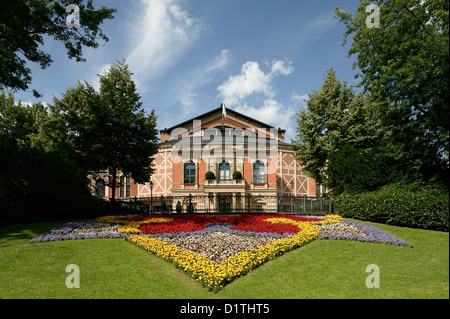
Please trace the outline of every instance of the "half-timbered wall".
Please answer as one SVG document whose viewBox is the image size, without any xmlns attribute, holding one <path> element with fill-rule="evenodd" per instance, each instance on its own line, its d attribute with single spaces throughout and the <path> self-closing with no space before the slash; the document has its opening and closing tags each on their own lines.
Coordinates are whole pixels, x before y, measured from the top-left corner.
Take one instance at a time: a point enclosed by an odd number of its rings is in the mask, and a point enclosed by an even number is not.
<svg viewBox="0 0 450 319">
<path fill-rule="evenodd" d="M 285 147 L 283 148 L 279 148 L 278 153 L 277 185 L 278 195 L 285 196 L 301 196 L 305 195 L 310 196 L 315 196 L 315 181 L 304 173 L 301 166 L 294 158 L 294 151 L 289 148 Z"/>
</svg>

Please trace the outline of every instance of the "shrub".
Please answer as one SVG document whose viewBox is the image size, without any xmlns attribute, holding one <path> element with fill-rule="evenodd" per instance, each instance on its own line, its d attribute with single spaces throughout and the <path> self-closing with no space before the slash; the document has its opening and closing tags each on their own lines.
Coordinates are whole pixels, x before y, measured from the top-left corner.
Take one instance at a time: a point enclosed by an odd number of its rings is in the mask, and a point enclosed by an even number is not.
<svg viewBox="0 0 450 319">
<path fill-rule="evenodd" d="M 449 229 L 449 191 L 445 186 L 437 185 L 420 185 L 419 183 L 409 184 L 397 183 L 385 186 L 376 191 L 357 194 L 341 194 L 334 199 L 335 212 L 341 216 L 346 217 L 400 226 L 448 231 Z"/>
<path fill-rule="evenodd" d="M 234 180 L 235 179 L 242 179 L 242 175 L 240 171 L 235 171 L 232 176 Z"/>
<path fill-rule="evenodd" d="M 211 171 L 209 171 L 205 173 L 205 178 L 209 180 L 211 179 L 215 179 L 215 174 Z"/>
</svg>

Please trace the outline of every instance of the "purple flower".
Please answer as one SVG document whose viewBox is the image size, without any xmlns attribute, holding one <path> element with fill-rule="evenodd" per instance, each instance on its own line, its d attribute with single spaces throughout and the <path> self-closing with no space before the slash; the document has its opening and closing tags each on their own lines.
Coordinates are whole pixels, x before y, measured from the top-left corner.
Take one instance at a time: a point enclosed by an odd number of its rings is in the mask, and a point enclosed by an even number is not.
<svg viewBox="0 0 450 319">
<path fill-rule="evenodd" d="M 355 226 L 358 228 L 368 236 L 358 235 L 329 235 L 319 234 L 319 239 L 339 239 L 354 240 L 358 241 L 367 242 L 383 243 L 390 244 L 398 246 L 412 247 L 412 245 L 405 241 L 401 240 L 394 236 L 384 231 L 377 227 L 371 225 L 367 225 L 362 223 L 358 223 L 351 221 L 342 221 L 340 222 Z"/>
</svg>

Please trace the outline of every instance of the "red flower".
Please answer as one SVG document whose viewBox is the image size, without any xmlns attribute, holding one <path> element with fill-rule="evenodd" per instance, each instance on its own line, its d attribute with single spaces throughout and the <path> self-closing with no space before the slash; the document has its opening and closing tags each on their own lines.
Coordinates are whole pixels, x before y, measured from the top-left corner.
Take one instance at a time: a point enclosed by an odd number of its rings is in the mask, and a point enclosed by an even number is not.
<svg viewBox="0 0 450 319">
<path fill-rule="evenodd" d="M 298 226 L 287 224 L 274 224 L 266 222 L 266 219 L 275 217 L 282 218 L 288 218 L 293 220 L 302 222 L 311 221 L 316 221 L 321 220 L 316 218 L 301 217 L 282 214 L 254 214 L 230 216 L 212 216 L 190 215 L 174 215 L 164 214 L 157 217 L 170 217 L 174 221 L 155 223 L 149 223 L 141 225 L 139 229 L 143 233 L 147 234 L 170 233 L 191 232 L 205 229 L 207 224 L 216 223 L 228 223 L 234 225 L 230 229 L 245 231 L 273 233 L 289 233 L 293 234 L 299 231 Z M 120 220 L 127 221 L 143 221 L 150 218 L 154 218 L 154 215 L 141 216 L 121 218 Z"/>
</svg>

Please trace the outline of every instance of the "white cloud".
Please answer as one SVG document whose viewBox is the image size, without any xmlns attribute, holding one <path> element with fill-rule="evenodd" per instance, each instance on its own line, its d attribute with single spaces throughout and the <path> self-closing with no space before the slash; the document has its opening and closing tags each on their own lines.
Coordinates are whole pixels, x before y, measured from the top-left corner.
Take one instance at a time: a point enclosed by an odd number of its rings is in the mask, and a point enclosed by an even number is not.
<svg viewBox="0 0 450 319">
<path fill-rule="evenodd" d="M 275 92 L 273 82 L 274 78 L 281 75 L 286 76 L 295 71 L 291 61 L 276 60 L 266 66 L 270 67 L 270 71 L 265 72 L 261 70 L 258 63 L 253 61 L 249 61 L 243 64 L 240 74 L 231 76 L 218 87 L 219 94 L 223 99 L 225 103 L 228 107 L 235 106 L 235 110 L 239 112 L 275 127 L 280 127 L 286 130 L 286 137 L 294 135 L 294 131 L 296 108 L 290 105 L 286 106 L 275 99 Z M 253 94 L 264 94 L 264 101 L 262 106 L 256 107 L 248 104 L 246 98 Z M 294 102 L 294 100 L 308 97 L 295 94 L 291 98 L 290 102 Z"/>
<path fill-rule="evenodd" d="M 132 73 L 134 73 L 138 81 L 142 81 L 156 77 L 175 63 L 197 38 L 200 30 L 200 23 L 195 19 L 190 16 L 188 12 L 181 7 L 178 0 L 142 0 L 139 16 L 133 17 L 133 21 L 137 21 L 131 29 L 130 43 L 132 50 L 126 59 Z"/>
<path fill-rule="evenodd" d="M 270 98 L 274 98 L 275 94 L 271 83 L 274 77 L 278 75 L 288 75 L 293 72 L 294 69 L 291 62 L 286 63 L 282 61 L 278 60 L 277 61 L 273 61 L 270 72 L 266 74 L 260 68 L 258 63 L 253 61 L 249 61 L 243 64 L 240 74 L 231 76 L 218 87 L 218 90 L 223 98 L 226 105 L 230 106 L 238 104 L 240 102 L 248 96 L 255 93 L 261 93 Z"/>
<path fill-rule="evenodd" d="M 271 74 L 272 76 L 278 73 L 285 76 L 291 74 L 294 70 L 293 65 L 292 67 L 292 62 L 288 62 L 286 65 L 284 61 L 279 60 L 278 61 L 274 61 L 274 62 L 271 68 Z"/>
<path fill-rule="evenodd" d="M 247 96 L 256 93 L 263 93 L 269 96 L 273 95 L 270 86 L 270 77 L 261 70 L 257 62 L 249 61 L 242 66 L 240 75 L 230 76 L 228 80 L 218 87 L 219 91 L 224 98 L 225 105 L 234 105 Z"/>
<path fill-rule="evenodd" d="M 263 106 L 258 108 L 245 104 L 237 106 L 235 110 L 246 115 L 273 126 L 282 128 L 287 129 L 288 133 L 291 126 L 291 122 L 296 112 L 289 107 L 284 106 L 276 100 L 270 98 L 265 100 Z"/>
<path fill-rule="evenodd" d="M 208 73 L 224 69 L 224 67 L 228 64 L 229 60 L 229 50 L 227 49 L 223 49 L 225 50 L 221 50 L 220 54 L 210 63 L 206 66 L 205 71 L 206 72 Z"/>
</svg>

